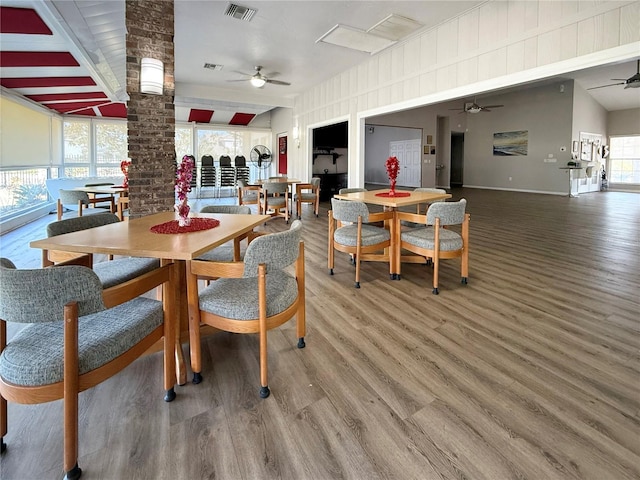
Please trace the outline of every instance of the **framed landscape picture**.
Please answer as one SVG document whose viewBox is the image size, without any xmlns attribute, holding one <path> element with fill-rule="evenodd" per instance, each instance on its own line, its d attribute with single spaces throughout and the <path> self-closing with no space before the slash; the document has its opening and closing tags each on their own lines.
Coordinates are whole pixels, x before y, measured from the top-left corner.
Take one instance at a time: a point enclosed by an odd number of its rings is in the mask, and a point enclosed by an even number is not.
<svg viewBox="0 0 640 480">
<path fill-rule="evenodd" d="M 494 133 L 493 138 L 493 156 L 526 156 L 528 153 L 528 130 L 518 131 Z"/>
</svg>

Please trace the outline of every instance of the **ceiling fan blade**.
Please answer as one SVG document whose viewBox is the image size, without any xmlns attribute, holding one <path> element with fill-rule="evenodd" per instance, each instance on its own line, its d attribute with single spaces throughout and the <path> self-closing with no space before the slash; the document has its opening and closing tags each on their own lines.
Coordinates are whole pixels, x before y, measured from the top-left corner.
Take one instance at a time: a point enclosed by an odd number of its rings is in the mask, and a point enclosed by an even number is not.
<svg viewBox="0 0 640 480">
<path fill-rule="evenodd" d="M 627 79 L 617 78 L 613 78 L 609 80 L 616 81 L 627 81 Z"/>
<path fill-rule="evenodd" d="M 248 79 L 234 79 L 230 80 L 225 80 L 228 82 L 245 82 L 250 80 Z"/>
<path fill-rule="evenodd" d="M 620 82 L 622 83 L 618 83 L 605 85 L 594 87 L 589 88 L 586 90 L 590 90 L 602 88 L 619 85 L 623 85 L 626 83 L 624 82 Z"/>
<path fill-rule="evenodd" d="M 235 71 L 235 70 L 231 72 L 234 73 L 235 73 L 249 77 L 250 77 L 255 74 L 245 73 L 247 72 Z"/>
<path fill-rule="evenodd" d="M 505 106 L 503 105 L 488 105 L 480 107 L 485 110 L 489 108 L 497 108 Z"/>
<path fill-rule="evenodd" d="M 266 79 L 266 83 L 268 83 L 276 85 L 290 86 L 291 84 L 288 82 L 286 82 L 278 80 Z"/>
<path fill-rule="evenodd" d="M 464 111 L 464 109 L 456 108 L 451 108 L 448 110 L 457 111 Z"/>
</svg>

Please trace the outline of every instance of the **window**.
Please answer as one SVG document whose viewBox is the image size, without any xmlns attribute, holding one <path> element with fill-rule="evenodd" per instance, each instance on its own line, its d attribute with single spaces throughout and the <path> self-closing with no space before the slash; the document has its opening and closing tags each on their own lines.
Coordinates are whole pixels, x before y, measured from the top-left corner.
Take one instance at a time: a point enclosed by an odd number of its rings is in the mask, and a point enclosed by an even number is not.
<svg viewBox="0 0 640 480">
<path fill-rule="evenodd" d="M 95 127 L 96 169 L 97 176 L 112 176 L 121 175 L 120 162 L 128 159 L 127 148 L 128 141 L 127 134 L 127 124 L 123 122 L 114 123 L 96 122 Z"/>
<path fill-rule="evenodd" d="M 629 136 L 627 137 L 610 137 L 610 144 L 609 167 L 609 182 L 617 184 L 633 184 L 640 185 L 640 136 Z"/>
<path fill-rule="evenodd" d="M 89 176 L 90 155 L 91 151 L 90 146 L 90 121 L 82 120 L 69 120 L 64 122 L 63 130 L 64 142 L 64 176 L 74 177 Z"/>
<path fill-rule="evenodd" d="M 185 155 L 193 154 L 193 142 L 192 127 L 183 127 L 175 126 L 175 143 L 176 157 L 179 161 Z"/>
</svg>

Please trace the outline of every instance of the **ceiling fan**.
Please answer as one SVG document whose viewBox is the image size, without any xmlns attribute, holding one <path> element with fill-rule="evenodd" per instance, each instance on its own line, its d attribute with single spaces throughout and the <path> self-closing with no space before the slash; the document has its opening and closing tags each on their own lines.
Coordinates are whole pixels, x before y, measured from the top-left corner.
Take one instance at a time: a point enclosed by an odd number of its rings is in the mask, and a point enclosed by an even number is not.
<svg viewBox="0 0 640 480">
<path fill-rule="evenodd" d="M 462 113 L 471 113 L 473 114 L 483 112 L 490 112 L 492 108 L 499 108 L 505 105 L 488 105 L 482 106 L 476 103 L 475 98 L 473 102 L 465 102 L 463 109 L 455 108 L 449 110 L 458 110 Z"/>
<path fill-rule="evenodd" d="M 280 85 L 287 86 L 292 85 L 288 82 L 282 81 L 269 78 L 261 72 L 263 66 L 254 66 L 256 73 L 253 75 L 241 72 L 237 72 L 248 77 L 249 78 L 238 80 L 229 80 L 232 81 L 250 81 L 251 85 L 257 88 L 261 88 L 267 83 L 275 85 Z M 275 75 L 273 72 L 271 75 Z"/>
<path fill-rule="evenodd" d="M 595 87 L 588 88 L 587 90 L 597 89 L 612 86 L 625 85 L 624 89 L 629 88 L 640 88 L 640 59 L 637 62 L 637 73 L 627 79 L 610 79 L 614 81 L 619 81 L 619 83 L 608 84 Z"/>
</svg>

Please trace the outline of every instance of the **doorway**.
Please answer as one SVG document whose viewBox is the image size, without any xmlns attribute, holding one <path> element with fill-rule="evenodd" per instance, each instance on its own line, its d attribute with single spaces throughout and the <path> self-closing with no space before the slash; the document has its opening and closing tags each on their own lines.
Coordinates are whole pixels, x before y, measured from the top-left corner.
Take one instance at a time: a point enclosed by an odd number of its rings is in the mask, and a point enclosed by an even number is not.
<svg viewBox="0 0 640 480">
<path fill-rule="evenodd" d="M 463 187 L 464 156 L 464 132 L 451 132 L 451 163 L 450 186 L 452 187 Z"/>
<path fill-rule="evenodd" d="M 287 135 L 278 135 L 278 162 L 277 173 L 281 175 L 286 175 L 288 170 L 287 145 Z"/>
</svg>

